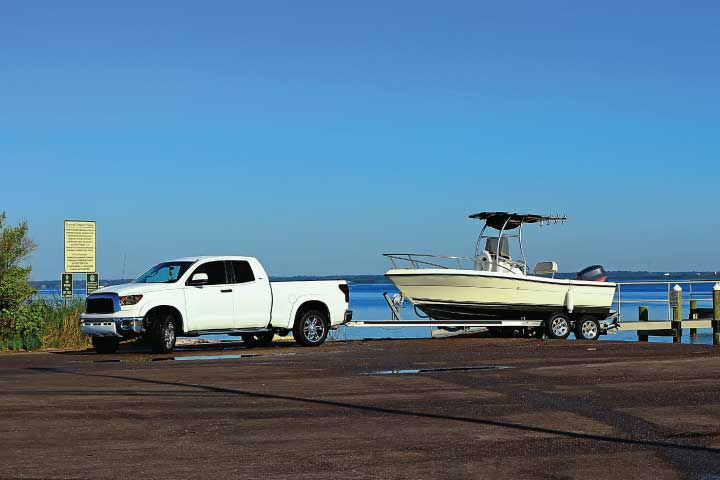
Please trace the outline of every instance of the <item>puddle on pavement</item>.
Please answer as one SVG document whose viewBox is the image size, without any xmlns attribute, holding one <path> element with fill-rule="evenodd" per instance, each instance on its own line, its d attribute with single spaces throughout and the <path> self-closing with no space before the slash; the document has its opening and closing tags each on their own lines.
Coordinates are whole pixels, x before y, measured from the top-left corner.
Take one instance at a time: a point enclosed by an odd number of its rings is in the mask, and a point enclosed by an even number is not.
<svg viewBox="0 0 720 480">
<path fill-rule="evenodd" d="M 199 361 L 220 360 L 239 359 L 244 358 L 262 356 L 255 354 L 228 354 L 226 355 L 205 355 L 183 356 L 179 356 L 162 359 L 155 359 L 158 360 L 164 360 L 187 361 Z"/>
<path fill-rule="evenodd" d="M 443 372 L 466 371 L 495 370 L 513 368 L 508 366 L 463 366 L 459 367 L 446 367 L 432 368 L 410 369 L 400 369 L 384 370 L 367 373 L 364 375 L 392 375 L 411 374 L 432 373 Z"/>
</svg>

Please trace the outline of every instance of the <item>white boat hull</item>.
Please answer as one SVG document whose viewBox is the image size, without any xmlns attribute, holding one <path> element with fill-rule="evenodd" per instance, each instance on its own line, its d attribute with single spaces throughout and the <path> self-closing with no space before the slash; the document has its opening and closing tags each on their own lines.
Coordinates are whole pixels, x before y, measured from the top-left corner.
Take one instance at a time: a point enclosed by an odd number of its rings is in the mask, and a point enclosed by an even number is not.
<svg viewBox="0 0 720 480">
<path fill-rule="evenodd" d="M 582 281 L 479 271 L 443 269 L 392 269 L 385 274 L 396 286 L 414 305 L 434 319 L 494 319 L 511 318 L 544 319 L 553 313 L 561 312 L 607 316 L 610 311 L 616 287 L 615 283 Z"/>
</svg>

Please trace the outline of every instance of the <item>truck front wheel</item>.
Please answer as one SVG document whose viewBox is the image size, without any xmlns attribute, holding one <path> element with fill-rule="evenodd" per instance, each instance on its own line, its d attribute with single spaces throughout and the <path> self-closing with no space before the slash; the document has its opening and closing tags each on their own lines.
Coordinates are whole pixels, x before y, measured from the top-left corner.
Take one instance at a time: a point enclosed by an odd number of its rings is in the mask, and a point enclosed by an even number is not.
<svg viewBox="0 0 720 480">
<path fill-rule="evenodd" d="M 116 352 L 119 346 L 119 342 L 116 338 L 110 337 L 98 337 L 92 336 L 92 344 L 95 351 L 99 354 L 111 354 Z"/>
<path fill-rule="evenodd" d="M 170 313 L 161 313 L 152 321 L 151 337 L 152 353 L 171 353 L 174 349 L 177 337 L 177 329 L 174 316 Z"/>
<path fill-rule="evenodd" d="M 305 312 L 299 317 L 294 326 L 293 331 L 294 338 L 301 346 L 318 346 L 324 343 L 328 333 L 329 325 L 329 321 L 326 314 L 322 311 L 313 309 Z"/>
</svg>

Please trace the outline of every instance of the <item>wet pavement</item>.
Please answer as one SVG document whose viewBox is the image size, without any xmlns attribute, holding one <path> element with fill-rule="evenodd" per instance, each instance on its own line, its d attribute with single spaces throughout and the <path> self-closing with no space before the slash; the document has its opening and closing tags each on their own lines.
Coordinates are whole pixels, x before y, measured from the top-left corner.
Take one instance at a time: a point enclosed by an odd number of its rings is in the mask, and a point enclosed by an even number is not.
<svg viewBox="0 0 720 480">
<path fill-rule="evenodd" d="M 302 348 L 290 343 L 246 350 L 242 344 L 189 346 L 172 355 L 155 355 L 128 347 L 114 355 L 100 356 L 90 352 L 0 354 L 0 478 L 291 478 L 295 479 L 378 478 L 706 478 L 720 478 L 720 349 L 702 345 L 687 345 L 473 338 L 333 342 L 318 348 Z"/>
</svg>

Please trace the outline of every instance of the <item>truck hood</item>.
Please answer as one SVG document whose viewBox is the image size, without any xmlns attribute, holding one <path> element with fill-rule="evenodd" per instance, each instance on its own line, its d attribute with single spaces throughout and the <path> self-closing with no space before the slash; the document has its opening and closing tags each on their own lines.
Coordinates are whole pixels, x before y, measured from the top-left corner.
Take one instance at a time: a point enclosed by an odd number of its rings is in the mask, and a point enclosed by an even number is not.
<svg viewBox="0 0 720 480">
<path fill-rule="evenodd" d="M 93 293 L 115 293 L 119 296 L 136 295 L 145 294 L 153 292 L 172 290 L 174 289 L 181 288 L 178 283 L 171 283 L 167 284 L 157 283 L 150 283 L 146 284 L 142 283 L 129 283 L 125 284 L 117 285 L 102 288 Z"/>
</svg>

